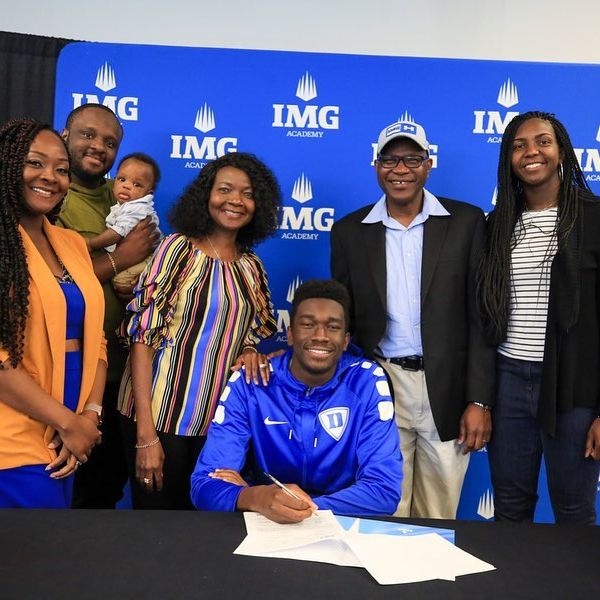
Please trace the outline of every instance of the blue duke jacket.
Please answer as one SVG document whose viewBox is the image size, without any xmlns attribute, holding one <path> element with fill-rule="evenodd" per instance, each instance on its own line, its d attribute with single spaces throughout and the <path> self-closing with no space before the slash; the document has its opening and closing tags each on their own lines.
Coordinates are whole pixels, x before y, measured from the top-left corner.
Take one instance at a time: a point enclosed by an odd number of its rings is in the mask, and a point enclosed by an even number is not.
<svg viewBox="0 0 600 600">
<path fill-rule="evenodd" d="M 341 359 L 334 377 L 322 387 L 309 388 L 295 379 L 289 369 L 290 352 L 272 360 L 272 375 L 268 386 L 248 384 L 240 372 L 233 374 L 221 397 L 203 449 L 191 478 L 191 499 L 197 508 L 205 510 L 234 511 L 242 487 L 207 476 L 218 467 L 240 471 L 245 463 L 248 450 L 252 444 L 256 484 L 271 484 L 264 475 L 265 470 L 283 483 L 295 483 L 310 495 L 320 509 L 329 509 L 338 514 L 355 515 L 393 514 L 401 496 L 402 462 L 392 400 L 383 369 L 374 362 L 346 354 Z"/>
</svg>

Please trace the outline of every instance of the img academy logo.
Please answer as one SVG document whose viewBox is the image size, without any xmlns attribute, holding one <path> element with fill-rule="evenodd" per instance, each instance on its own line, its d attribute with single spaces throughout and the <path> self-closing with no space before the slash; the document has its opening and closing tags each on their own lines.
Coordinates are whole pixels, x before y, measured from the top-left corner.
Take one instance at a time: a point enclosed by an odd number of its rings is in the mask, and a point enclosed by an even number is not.
<svg viewBox="0 0 600 600">
<path fill-rule="evenodd" d="M 73 109 L 88 103 L 94 103 L 101 104 L 109 108 L 123 121 L 138 121 L 139 98 L 132 96 L 121 96 L 115 93 L 108 94 L 117 88 L 117 78 L 113 67 L 107 62 L 106 62 L 98 68 L 95 80 L 95 87 L 105 94 L 94 93 L 72 92 L 73 105 Z"/>
<path fill-rule="evenodd" d="M 600 147 L 591 147 L 587 148 L 573 148 L 585 177 L 586 181 L 591 182 L 596 182 L 600 181 Z M 599 124 L 596 134 L 595 141 L 600 144 L 600 126 Z"/>
<path fill-rule="evenodd" d="M 313 199 L 313 190 L 311 180 L 302 172 L 294 183 L 291 198 L 301 206 L 292 205 L 280 207 L 280 215 L 279 228 L 282 232 L 281 239 L 308 240 L 317 240 L 320 232 L 326 232 L 330 231 L 334 221 L 334 208 L 316 208 L 304 205 Z"/>
<path fill-rule="evenodd" d="M 317 84 L 315 80 L 307 71 L 298 81 L 296 89 L 296 96 L 306 104 L 291 103 L 287 104 L 273 104 L 273 116 L 272 127 L 287 129 L 286 136 L 300 138 L 322 138 L 326 131 L 339 130 L 339 117 L 340 107 L 335 105 L 323 105 L 309 102 L 317 98 Z"/>
<path fill-rule="evenodd" d="M 487 136 L 486 143 L 500 143 L 504 132 L 508 124 L 513 118 L 519 114 L 519 111 L 481 110 L 474 110 L 474 124 L 473 133 Z M 504 108 L 508 109 L 516 106 L 519 102 L 518 90 L 516 85 L 509 77 L 500 87 L 497 98 L 497 103 Z"/>
<path fill-rule="evenodd" d="M 171 149 L 170 158 L 185 160 L 184 168 L 201 169 L 209 162 L 228 153 L 237 151 L 238 138 L 226 136 L 220 137 L 211 133 L 217 128 L 215 112 L 205 101 L 196 111 L 192 127 L 203 134 L 212 134 L 201 136 L 195 135 L 171 134 Z"/>
</svg>

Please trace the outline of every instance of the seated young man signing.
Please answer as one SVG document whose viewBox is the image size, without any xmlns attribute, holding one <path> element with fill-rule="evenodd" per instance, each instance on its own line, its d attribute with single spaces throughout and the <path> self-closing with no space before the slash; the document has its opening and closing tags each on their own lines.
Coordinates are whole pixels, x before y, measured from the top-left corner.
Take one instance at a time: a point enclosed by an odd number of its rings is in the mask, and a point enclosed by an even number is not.
<svg viewBox="0 0 600 600">
<path fill-rule="evenodd" d="M 241 510 L 259 512 L 277 522 L 298 522 L 310 516 L 315 509 L 329 509 L 338 514 L 355 515 L 393 514 L 399 500 L 402 480 L 402 464 L 392 398 L 383 369 L 375 363 L 345 353 L 349 340 L 348 328 L 349 298 L 345 288 L 336 282 L 313 280 L 299 286 L 293 299 L 288 339 L 291 350 L 272 360 L 269 386 L 246 382 L 240 371 L 233 374 L 221 397 L 204 447 L 191 478 L 192 500 L 198 509 L 226 511 Z M 250 486 L 239 475 L 251 446 L 250 461 L 255 479 Z M 272 483 L 267 473 L 283 483 L 296 497 Z"/>
</svg>

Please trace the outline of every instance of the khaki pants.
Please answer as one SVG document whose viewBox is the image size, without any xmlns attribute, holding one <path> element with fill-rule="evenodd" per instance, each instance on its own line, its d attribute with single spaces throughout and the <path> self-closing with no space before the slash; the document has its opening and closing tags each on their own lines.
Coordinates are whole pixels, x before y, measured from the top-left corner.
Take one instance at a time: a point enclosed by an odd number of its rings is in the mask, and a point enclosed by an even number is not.
<svg viewBox="0 0 600 600">
<path fill-rule="evenodd" d="M 389 374 L 395 397 L 395 420 L 399 431 L 403 465 L 402 497 L 395 516 L 406 517 L 455 519 L 464 477 L 469 463 L 469 455 L 463 455 L 461 446 L 455 440 L 441 442 L 433 418 L 427 392 L 425 375 L 424 371 L 407 371 L 396 365 L 380 359 L 381 364 Z"/>
</svg>

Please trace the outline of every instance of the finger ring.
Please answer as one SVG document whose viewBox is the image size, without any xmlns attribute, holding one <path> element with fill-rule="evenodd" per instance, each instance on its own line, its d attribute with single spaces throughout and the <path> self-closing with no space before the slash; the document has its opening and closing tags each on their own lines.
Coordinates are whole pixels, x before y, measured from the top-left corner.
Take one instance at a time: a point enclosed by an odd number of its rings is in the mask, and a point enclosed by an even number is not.
<svg viewBox="0 0 600 600">
<path fill-rule="evenodd" d="M 151 483 L 151 479 L 149 478 L 143 478 L 143 483 L 147 485 Z"/>
<path fill-rule="evenodd" d="M 259 364 L 259 368 L 264 369 L 262 368 L 267 368 L 267 364 L 265 363 L 261 363 L 263 364 Z"/>
<path fill-rule="evenodd" d="M 77 467 L 80 467 L 82 464 L 82 462 L 78 460 L 76 460 L 76 463 L 75 463 Z"/>
</svg>

